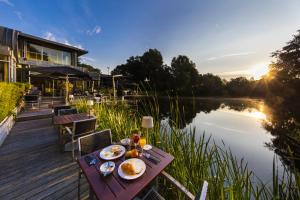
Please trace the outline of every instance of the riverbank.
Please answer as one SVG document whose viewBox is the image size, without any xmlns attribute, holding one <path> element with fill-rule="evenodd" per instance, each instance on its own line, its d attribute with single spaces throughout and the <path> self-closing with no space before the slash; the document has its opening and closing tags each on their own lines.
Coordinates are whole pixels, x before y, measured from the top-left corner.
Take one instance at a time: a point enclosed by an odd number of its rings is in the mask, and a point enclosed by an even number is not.
<svg viewBox="0 0 300 200">
<path fill-rule="evenodd" d="M 196 194 L 203 181 L 207 180 L 211 186 L 208 193 L 209 199 L 269 199 L 276 198 L 284 194 L 289 197 L 300 194 L 299 190 L 295 190 L 296 186 L 294 174 L 288 171 L 286 172 L 291 179 L 283 180 L 279 176 L 276 167 L 276 161 L 269 168 L 273 173 L 271 179 L 275 180 L 274 184 L 267 182 L 262 182 L 247 165 L 247 161 L 243 159 L 237 159 L 235 155 L 227 148 L 220 146 L 213 142 L 210 138 L 203 136 L 198 139 L 196 136 L 195 129 L 188 130 L 180 130 L 179 120 L 181 114 L 176 106 L 172 106 L 170 113 L 173 120 L 169 122 L 171 126 L 165 127 L 160 122 L 160 116 L 159 109 L 155 103 L 146 105 L 137 112 L 124 102 L 122 103 L 98 104 L 93 107 L 93 111 L 98 120 L 97 121 L 99 131 L 108 128 L 112 130 L 113 140 L 118 141 L 123 138 L 128 137 L 133 129 L 140 128 L 140 122 L 144 109 L 148 108 L 147 113 L 155 118 L 155 124 L 153 129 L 149 135 L 149 142 L 154 145 L 175 156 L 175 160 L 166 171 L 186 186 L 192 193 Z M 172 190 L 170 186 L 165 183 L 160 183 L 162 188 L 170 188 L 161 192 L 167 197 L 172 198 L 180 197 L 180 192 Z M 81 112 L 86 112 L 88 108 L 84 99 L 77 102 L 76 106 Z M 212 141 L 214 145 L 210 145 Z"/>
</svg>

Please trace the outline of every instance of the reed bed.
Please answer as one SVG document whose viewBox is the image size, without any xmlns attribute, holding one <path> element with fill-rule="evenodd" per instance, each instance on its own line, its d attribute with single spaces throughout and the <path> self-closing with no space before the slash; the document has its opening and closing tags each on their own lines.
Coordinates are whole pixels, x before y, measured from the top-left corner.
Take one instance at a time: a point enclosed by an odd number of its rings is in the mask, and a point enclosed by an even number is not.
<svg viewBox="0 0 300 200">
<path fill-rule="evenodd" d="M 169 123 L 162 123 L 157 100 L 153 97 L 146 100 L 139 106 L 134 108 L 123 102 L 114 102 L 97 104 L 92 107 L 93 114 L 97 117 L 98 130 L 111 129 L 113 134 L 113 140 L 118 141 L 123 138 L 130 136 L 131 129 L 139 129 L 146 133 L 140 127 L 142 115 L 150 115 L 154 117 L 154 126 L 149 135 L 149 142 L 154 145 L 175 156 L 175 159 L 166 170 L 170 174 L 191 191 L 192 193 L 197 194 L 200 190 L 205 179 L 209 183 L 207 199 L 275 199 L 300 199 L 300 177 L 298 172 L 290 169 L 285 171 L 283 178 L 278 176 L 276 157 L 274 160 L 273 169 L 271 165 L 269 170 L 273 170 L 273 183 L 263 183 L 248 167 L 246 161 L 237 159 L 226 145 L 221 146 L 217 146 L 212 139 L 204 134 L 200 138 L 196 138 L 195 129 L 183 130 L 179 128 L 182 121 L 181 113 L 177 101 L 170 101 L 170 109 L 169 118 L 165 120 Z M 159 185 L 160 193 L 168 199 L 185 199 L 182 193 L 175 189 L 166 181 L 159 179 Z M 86 100 L 82 99 L 77 101 L 75 105 L 77 109 L 82 112 L 89 112 L 89 108 L 86 104 Z"/>
</svg>

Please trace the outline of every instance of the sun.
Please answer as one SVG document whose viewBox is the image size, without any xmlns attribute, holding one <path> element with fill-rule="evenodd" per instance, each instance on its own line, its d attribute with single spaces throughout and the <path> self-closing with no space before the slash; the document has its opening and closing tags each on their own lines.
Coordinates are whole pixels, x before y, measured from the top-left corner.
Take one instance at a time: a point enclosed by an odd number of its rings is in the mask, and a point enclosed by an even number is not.
<svg viewBox="0 0 300 200">
<path fill-rule="evenodd" d="M 255 65 L 250 69 L 250 73 L 252 77 L 253 75 L 253 78 L 257 80 L 261 78 L 262 76 L 267 75 L 269 71 L 268 64 L 264 63 L 260 63 Z"/>
</svg>

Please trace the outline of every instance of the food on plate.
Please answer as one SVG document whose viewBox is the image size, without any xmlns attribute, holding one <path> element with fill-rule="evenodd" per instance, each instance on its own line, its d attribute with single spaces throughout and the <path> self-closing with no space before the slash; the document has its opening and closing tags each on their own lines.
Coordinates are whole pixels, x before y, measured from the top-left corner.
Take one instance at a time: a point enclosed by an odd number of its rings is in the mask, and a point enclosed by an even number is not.
<svg viewBox="0 0 300 200">
<path fill-rule="evenodd" d="M 139 153 L 137 149 L 133 149 L 131 153 L 131 157 L 138 157 L 139 155 Z"/>
<path fill-rule="evenodd" d="M 130 157 L 135 158 L 139 156 L 139 154 L 138 150 L 134 149 L 133 150 L 127 151 L 125 155 L 125 157 Z"/>
<path fill-rule="evenodd" d="M 118 146 L 113 146 L 113 148 L 112 146 L 110 150 L 114 155 L 115 156 L 119 155 L 122 151 L 120 147 Z"/>
<path fill-rule="evenodd" d="M 104 155 L 104 157 L 110 157 L 111 155 L 111 153 L 109 152 L 105 152 Z"/>
<path fill-rule="evenodd" d="M 136 174 L 135 169 L 132 163 L 126 162 L 128 163 L 123 163 L 121 167 L 122 171 L 126 174 L 129 175 L 134 175 Z"/>
<path fill-rule="evenodd" d="M 128 151 L 125 153 L 125 157 L 128 157 L 126 158 L 131 157 L 131 155 L 132 151 Z"/>
</svg>

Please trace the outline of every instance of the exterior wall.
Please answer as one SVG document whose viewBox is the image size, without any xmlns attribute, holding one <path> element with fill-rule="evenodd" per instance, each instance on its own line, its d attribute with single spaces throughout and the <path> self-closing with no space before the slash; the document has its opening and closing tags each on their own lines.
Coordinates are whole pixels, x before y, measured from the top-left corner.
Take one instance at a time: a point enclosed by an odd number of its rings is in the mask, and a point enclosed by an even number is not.
<svg viewBox="0 0 300 200">
<path fill-rule="evenodd" d="M 3 74 L 1 74 L 1 79 L 6 82 L 15 82 L 16 80 L 16 60 L 12 51 L 9 47 L 1 46 L 2 50 L 5 49 L 7 50 L 5 51 L 0 51 L 0 57 L 5 57 L 5 60 L 1 59 L 0 60 L 1 67 L 5 68 L 4 69 Z"/>
<path fill-rule="evenodd" d="M 78 48 L 55 42 L 23 33 L 19 31 L 0 26 L 0 55 L 4 55 L 9 58 L 5 61 L 5 81 L 10 82 L 20 81 L 21 82 L 27 82 L 29 78 L 28 75 L 28 69 L 32 66 L 40 66 L 45 67 L 58 66 L 60 65 L 73 67 L 79 70 L 83 71 L 81 67 L 77 67 L 77 63 L 78 55 L 82 55 L 87 53 L 87 51 L 79 49 Z M 31 43 L 34 45 L 38 45 L 41 49 L 45 49 L 45 54 L 43 52 L 40 52 L 41 59 L 31 59 L 28 54 L 28 48 L 27 43 Z M 52 52 L 57 52 L 57 59 L 51 59 L 54 58 Z M 4 61 L 1 61 L 3 66 Z M 30 46 L 31 49 L 34 46 Z"/>
</svg>

